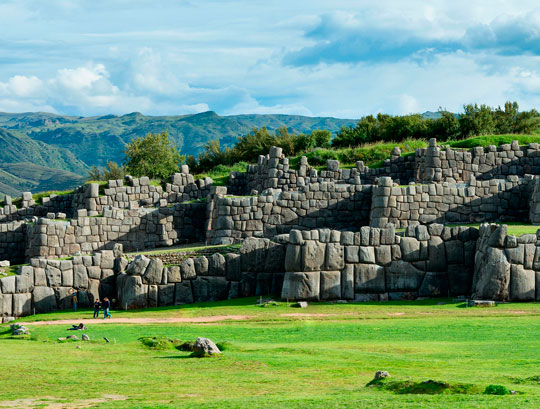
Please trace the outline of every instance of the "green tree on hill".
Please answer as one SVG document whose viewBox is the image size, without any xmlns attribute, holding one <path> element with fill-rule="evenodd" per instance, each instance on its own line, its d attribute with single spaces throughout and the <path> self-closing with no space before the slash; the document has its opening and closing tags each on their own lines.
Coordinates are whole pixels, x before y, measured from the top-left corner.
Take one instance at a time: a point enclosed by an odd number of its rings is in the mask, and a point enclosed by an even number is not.
<svg viewBox="0 0 540 409">
<path fill-rule="evenodd" d="M 180 153 L 176 145 L 171 142 L 168 137 L 168 133 L 165 131 L 158 134 L 149 133 L 144 137 L 136 138 L 126 145 L 124 152 L 125 154 L 124 165 L 126 172 L 136 177 L 145 176 L 164 179 L 168 177 L 179 170 L 179 165 L 184 159 Z"/>
</svg>

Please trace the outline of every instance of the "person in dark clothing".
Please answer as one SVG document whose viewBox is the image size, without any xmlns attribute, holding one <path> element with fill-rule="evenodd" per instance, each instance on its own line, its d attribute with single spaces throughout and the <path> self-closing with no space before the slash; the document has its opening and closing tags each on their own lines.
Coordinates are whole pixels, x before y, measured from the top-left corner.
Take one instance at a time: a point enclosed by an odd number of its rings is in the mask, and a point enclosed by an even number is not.
<svg viewBox="0 0 540 409">
<path fill-rule="evenodd" d="M 94 303 L 94 311 L 93 318 L 99 318 L 99 313 L 101 306 L 101 301 L 100 303 L 99 299 L 96 299 Z"/>
<path fill-rule="evenodd" d="M 78 294 L 76 290 L 74 288 L 72 291 L 72 299 L 73 311 L 75 312 L 77 310 L 78 298 Z"/>
<path fill-rule="evenodd" d="M 102 305 L 103 310 L 104 314 L 104 318 L 102 319 L 111 318 L 111 313 L 110 315 L 109 310 L 111 305 L 109 300 L 106 296 L 103 300 Z"/>
</svg>

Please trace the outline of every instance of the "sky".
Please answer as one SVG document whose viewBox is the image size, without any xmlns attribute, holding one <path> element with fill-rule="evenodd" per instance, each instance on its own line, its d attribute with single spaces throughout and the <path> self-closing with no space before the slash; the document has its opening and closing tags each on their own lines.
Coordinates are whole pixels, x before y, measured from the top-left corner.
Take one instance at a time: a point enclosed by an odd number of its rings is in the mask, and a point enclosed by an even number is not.
<svg viewBox="0 0 540 409">
<path fill-rule="evenodd" d="M 372 1 L 352 0 L 245 0 L 147 0 L 0 0 L 0 112 L 44 111 L 58 114 L 87 116 L 141 112 L 148 115 L 181 115 L 211 110 L 223 115 L 255 113 L 290 114 L 355 118 L 380 112 L 397 115 L 444 109 L 459 113 L 464 103 L 483 103 L 493 106 L 503 105 L 506 100 L 518 101 L 522 109 L 540 108 L 540 5 L 537 1 L 387 0 Z"/>
</svg>

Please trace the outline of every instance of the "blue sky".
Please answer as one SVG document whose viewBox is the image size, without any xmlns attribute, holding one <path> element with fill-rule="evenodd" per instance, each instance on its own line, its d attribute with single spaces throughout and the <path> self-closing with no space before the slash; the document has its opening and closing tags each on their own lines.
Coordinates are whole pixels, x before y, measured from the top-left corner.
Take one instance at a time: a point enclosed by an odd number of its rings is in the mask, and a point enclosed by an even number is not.
<svg viewBox="0 0 540 409">
<path fill-rule="evenodd" d="M 263 0 L 235 1 L 179 0 L 175 1 L 107 0 L 80 1 L 68 0 L 0 0 L 0 112 L 43 111 L 74 115 L 122 114 L 137 111 L 150 115 L 183 114 L 213 110 L 222 115 L 246 113 L 276 113 L 354 118 L 379 112 L 402 114 L 444 108 L 458 112 L 464 103 L 475 102 L 501 106 L 507 100 L 517 100 L 523 109 L 540 108 L 540 4 L 534 1 L 451 1 L 383 0 L 377 1 Z"/>
</svg>

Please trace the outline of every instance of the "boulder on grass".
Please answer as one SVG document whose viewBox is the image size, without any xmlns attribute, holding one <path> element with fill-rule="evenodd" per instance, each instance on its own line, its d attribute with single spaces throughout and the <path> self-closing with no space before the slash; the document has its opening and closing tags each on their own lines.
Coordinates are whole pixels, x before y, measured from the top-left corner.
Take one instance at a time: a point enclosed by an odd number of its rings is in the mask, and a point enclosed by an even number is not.
<svg viewBox="0 0 540 409">
<path fill-rule="evenodd" d="M 198 336 L 193 347 L 194 355 L 202 357 L 206 356 L 210 356 L 216 354 L 221 354 L 221 352 L 214 342 L 207 338 L 199 337 Z"/>
</svg>

